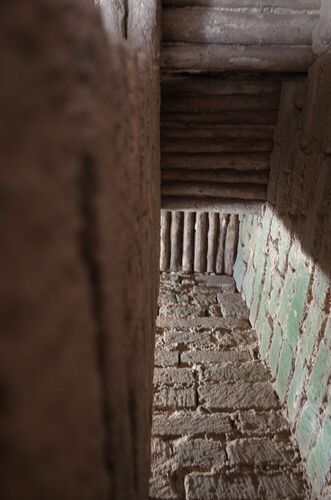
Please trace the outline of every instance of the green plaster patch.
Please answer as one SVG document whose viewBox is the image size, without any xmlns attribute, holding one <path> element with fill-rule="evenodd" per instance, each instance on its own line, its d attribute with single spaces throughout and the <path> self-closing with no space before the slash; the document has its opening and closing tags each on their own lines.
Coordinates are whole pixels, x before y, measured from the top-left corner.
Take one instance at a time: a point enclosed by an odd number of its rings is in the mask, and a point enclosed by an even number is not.
<svg viewBox="0 0 331 500">
<path fill-rule="evenodd" d="M 323 425 L 315 446 L 308 460 L 307 469 L 307 474 L 310 481 L 313 485 L 314 490 L 318 493 L 325 483 L 331 479 L 331 418 L 327 416 L 324 420 Z"/>
<path fill-rule="evenodd" d="M 253 216 L 251 214 L 247 214 L 244 219 L 244 224 L 242 224 L 243 232 L 243 236 L 245 240 L 246 244 L 247 242 L 248 244 L 251 237 L 251 233 L 253 220 Z"/>
<path fill-rule="evenodd" d="M 269 234 L 270 227 L 272 219 L 274 214 L 272 206 L 267 204 L 263 218 L 263 223 L 267 229 Z"/>
<path fill-rule="evenodd" d="M 256 329 L 260 331 L 266 320 L 268 309 L 267 310 L 268 302 L 268 297 L 264 294 L 262 290 L 260 298 L 258 315 L 256 319 Z"/>
<path fill-rule="evenodd" d="M 313 295 L 314 299 L 318 304 L 323 311 L 327 306 L 327 298 L 330 291 L 331 285 L 331 281 L 329 277 L 323 272 L 319 266 L 316 266 L 315 273 L 312 290 Z"/>
<path fill-rule="evenodd" d="M 327 345 L 328 345 L 329 348 L 331 348 L 331 316 L 329 316 L 326 326 L 324 337 Z"/>
<path fill-rule="evenodd" d="M 272 335 L 272 329 L 266 317 L 263 325 L 261 325 L 261 332 L 260 339 L 261 337 L 260 351 L 261 357 L 265 360 L 266 360 L 269 348 Z"/>
<path fill-rule="evenodd" d="M 254 272 L 251 266 L 251 264 L 249 264 L 243 283 L 242 288 L 248 307 L 250 307 L 252 302 L 253 296 L 254 276 Z"/>
<path fill-rule="evenodd" d="M 278 268 L 281 273 L 285 273 L 286 268 L 287 264 L 288 255 L 291 244 L 291 237 L 289 232 L 285 226 L 281 222 L 280 224 L 280 234 L 278 248 L 279 248 L 278 267 Z"/>
<path fill-rule="evenodd" d="M 303 258 L 300 241 L 296 238 L 292 243 L 288 256 L 288 261 L 291 266 L 293 269 L 297 269 L 301 262 Z"/>
<path fill-rule="evenodd" d="M 294 421 L 298 412 L 300 408 L 300 403 L 302 398 L 306 376 L 307 370 L 304 361 L 303 357 L 299 357 L 296 361 L 295 369 L 290 385 L 287 400 L 287 404 L 289 416 L 291 421 Z"/>
<path fill-rule="evenodd" d="M 271 238 L 275 241 L 278 239 L 281 226 L 281 224 L 277 216 L 274 213 L 271 224 L 270 233 Z"/>
<path fill-rule="evenodd" d="M 255 322 L 257 315 L 261 292 L 263 275 L 263 268 L 259 268 L 256 272 L 253 291 L 253 298 L 250 313 L 250 320 L 254 326 Z"/>
<path fill-rule="evenodd" d="M 269 355 L 269 363 L 271 371 L 273 376 L 276 377 L 279 358 L 282 342 L 282 332 L 281 327 L 277 324 L 275 327 L 270 350 Z"/>
<path fill-rule="evenodd" d="M 290 309 L 288 317 L 286 332 L 286 337 L 289 342 L 293 348 L 294 348 L 297 342 L 299 334 L 299 327 L 301 318 L 295 309 Z"/>
<path fill-rule="evenodd" d="M 313 301 L 310 305 L 308 311 L 307 317 L 304 323 L 302 328 L 303 332 L 301 347 L 302 354 L 307 361 L 310 359 L 313 352 L 314 347 L 323 323 L 325 319 L 325 314 L 321 310 L 317 303 Z"/>
<path fill-rule="evenodd" d="M 269 208 L 267 208 L 265 214 L 262 219 L 262 226 L 259 226 L 258 230 L 255 232 L 255 236 L 256 244 L 254 256 L 254 264 L 256 269 L 261 268 L 259 267 L 264 267 L 265 261 L 265 256 L 267 244 L 268 239 L 270 230 L 270 221 L 271 213 Z"/>
<path fill-rule="evenodd" d="M 239 215 L 239 230 L 238 241 L 241 242 L 242 242 L 243 246 L 245 243 L 244 237 L 245 227 L 245 217 L 243 221 Z"/>
<path fill-rule="evenodd" d="M 262 249 L 261 245 L 257 245 L 255 249 L 254 258 L 254 265 L 257 272 L 261 269 L 264 270 L 266 263 L 265 249 L 264 248 Z"/>
<path fill-rule="evenodd" d="M 271 289 L 269 305 L 269 312 L 271 316 L 271 317 L 275 318 L 277 311 L 279 303 L 279 300 L 281 292 L 283 285 L 283 279 L 279 274 L 277 271 L 275 274 L 274 272 L 272 278 L 271 283 L 272 289 Z"/>
<path fill-rule="evenodd" d="M 246 265 L 244 261 L 244 248 L 239 243 L 236 261 L 234 267 L 234 278 L 238 289 L 241 290 L 245 273 L 246 271 Z"/>
<path fill-rule="evenodd" d="M 328 379 L 331 373 L 331 352 L 329 348 L 328 348 L 323 341 L 320 345 L 319 349 L 311 375 L 307 392 L 308 399 L 313 402 L 317 405 L 321 404 L 326 391 Z"/>
<path fill-rule="evenodd" d="M 272 281 L 274 273 L 275 267 L 276 254 L 275 251 L 272 246 L 269 246 L 269 254 L 267 258 L 267 262 L 265 276 L 263 290 L 266 295 L 269 295 L 272 285 Z"/>
<path fill-rule="evenodd" d="M 328 390 L 328 399 L 327 408 L 327 412 L 331 417 L 331 385 L 330 383 Z"/>
<path fill-rule="evenodd" d="M 254 216 L 252 221 L 251 234 L 254 235 L 254 240 L 256 240 L 255 234 L 256 236 L 258 225 L 259 227 L 260 217 L 256 216 Z"/>
<path fill-rule="evenodd" d="M 307 458 L 311 449 L 315 442 L 320 428 L 319 412 L 315 405 L 310 404 L 312 403 L 307 402 L 304 406 L 302 411 L 300 415 L 299 415 L 297 428 L 296 435 L 300 451 L 302 457 Z"/>
<path fill-rule="evenodd" d="M 293 295 L 295 287 L 295 277 L 293 272 L 289 270 L 286 275 L 284 286 L 280 296 L 280 302 L 278 314 L 278 319 L 283 329 L 286 325 L 286 320 L 289 308 L 289 305 Z"/>
<path fill-rule="evenodd" d="M 293 351 L 291 345 L 285 341 L 281 350 L 279 360 L 277 376 L 276 381 L 276 386 L 277 392 L 281 401 L 284 402 L 286 395 L 290 376 L 292 369 Z"/>
<path fill-rule="evenodd" d="M 264 257 L 264 250 L 265 250 L 262 246 L 261 226 L 258 226 L 256 230 L 255 237 L 255 245 L 253 257 L 253 261 L 255 269 L 257 269 L 263 265 Z"/>
<path fill-rule="evenodd" d="M 310 280 L 310 273 L 308 267 L 301 263 L 296 273 L 295 291 L 292 299 L 291 306 L 289 311 L 287 323 L 287 327 L 285 331 L 286 337 L 293 348 L 295 347 L 298 339 L 300 329 L 300 325 L 302 321 L 306 303 L 306 298 L 309 286 Z"/>
</svg>

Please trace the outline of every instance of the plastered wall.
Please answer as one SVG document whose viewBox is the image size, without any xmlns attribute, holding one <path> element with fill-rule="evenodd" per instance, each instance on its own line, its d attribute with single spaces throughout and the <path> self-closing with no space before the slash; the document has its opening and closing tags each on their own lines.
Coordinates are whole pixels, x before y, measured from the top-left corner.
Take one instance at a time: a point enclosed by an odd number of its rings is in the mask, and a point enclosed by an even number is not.
<svg viewBox="0 0 331 500">
<path fill-rule="evenodd" d="M 238 286 L 250 308 L 251 320 L 259 335 L 261 356 L 271 368 L 277 393 L 285 405 L 303 457 L 306 462 L 308 479 L 312 486 L 314 498 L 330 498 L 331 468 L 331 321 L 330 316 L 331 294 L 331 158 L 331 96 L 330 89 L 331 67 L 331 54 L 327 51 L 312 65 L 307 78 L 291 79 L 283 84 L 272 162 L 268 202 L 261 217 L 246 215 L 241 218 L 238 253 L 234 274 Z"/>
</svg>

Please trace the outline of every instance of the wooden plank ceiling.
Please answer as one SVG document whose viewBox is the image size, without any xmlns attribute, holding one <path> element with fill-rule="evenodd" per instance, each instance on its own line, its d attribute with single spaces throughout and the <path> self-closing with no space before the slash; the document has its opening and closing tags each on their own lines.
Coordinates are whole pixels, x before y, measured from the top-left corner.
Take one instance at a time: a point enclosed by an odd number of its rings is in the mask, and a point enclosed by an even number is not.
<svg viewBox="0 0 331 500">
<path fill-rule="evenodd" d="M 274 130 L 277 120 L 282 81 L 289 73 L 293 75 L 307 70 L 312 61 L 311 38 L 318 18 L 319 0 L 163 0 L 163 40 L 161 53 L 162 75 L 161 140 L 162 162 L 162 207 L 171 210 L 182 209 L 237 212 L 244 210 L 254 212 L 266 199 Z"/>
</svg>

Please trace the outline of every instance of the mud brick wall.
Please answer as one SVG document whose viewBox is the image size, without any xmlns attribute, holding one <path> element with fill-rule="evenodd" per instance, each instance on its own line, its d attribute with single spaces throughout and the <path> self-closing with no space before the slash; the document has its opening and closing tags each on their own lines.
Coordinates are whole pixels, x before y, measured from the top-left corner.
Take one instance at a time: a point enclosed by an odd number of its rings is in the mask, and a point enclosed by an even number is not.
<svg viewBox="0 0 331 500">
<path fill-rule="evenodd" d="M 158 273 L 158 228 L 159 212 L 157 173 L 157 138 L 154 131 L 158 113 L 155 79 L 146 71 L 142 80 L 144 57 L 123 41 L 108 38 L 103 30 L 99 13 L 90 0 L 32 0 L 24 3 L 3 0 L 0 24 L 0 57 L 2 72 L 0 87 L 0 149 L 1 247 L 0 317 L 2 333 L 0 339 L 0 498 L 20 500 L 146 499 L 148 487 L 152 390 L 152 368 Z"/>
<path fill-rule="evenodd" d="M 238 253 L 234 274 L 236 282 L 250 309 L 250 318 L 259 335 L 260 354 L 270 367 L 275 381 L 275 386 L 281 401 L 286 402 L 289 417 L 299 445 L 302 457 L 306 460 L 308 477 L 317 498 L 329 498 L 331 491 L 331 320 L 330 316 L 331 288 L 331 118 L 331 53 L 326 51 L 312 66 L 307 79 L 288 80 L 283 85 L 271 170 L 271 177 L 267 203 L 263 216 L 259 217 L 248 215 L 241 217 Z"/>
</svg>

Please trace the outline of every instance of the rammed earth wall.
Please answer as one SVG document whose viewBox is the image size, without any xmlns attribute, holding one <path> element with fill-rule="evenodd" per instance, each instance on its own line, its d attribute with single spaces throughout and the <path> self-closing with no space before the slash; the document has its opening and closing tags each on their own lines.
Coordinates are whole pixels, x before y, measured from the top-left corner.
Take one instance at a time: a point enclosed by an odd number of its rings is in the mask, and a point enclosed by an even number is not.
<svg viewBox="0 0 331 500">
<path fill-rule="evenodd" d="M 307 474 L 316 498 L 330 498 L 331 492 L 331 320 L 330 316 L 331 252 L 331 53 L 326 53 L 313 64 L 307 79 L 288 80 L 283 85 L 273 157 L 268 202 L 261 216 L 246 215 L 241 217 L 238 254 L 234 274 L 237 285 L 250 309 L 250 319 L 258 334 L 260 354 L 270 367 L 275 380 L 275 387 L 280 398 L 287 405 L 289 417 L 299 444 L 300 451 L 307 464 Z"/>
<path fill-rule="evenodd" d="M 158 26 L 152 2 L 135 2 L 136 10 L 131 9 L 128 25 L 129 36 L 136 41 L 135 49 L 114 35 L 107 40 L 98 11 L 89 0 L 33 0 L 26 2 L 2 1 L 0 18 L 1 104 L 0 137 L 1 261 L 0 302 L 0 499 L 66 500 L 145 500 L 148 493 L 154 340 L 158 282 L 160 197 L 159 127 L 159 85 L 156 36 L 153 57 L 149 38 L 140 19 Z M 113 2 L 109 2 L 108 22 L 114 13 Z"/>
</svg>

